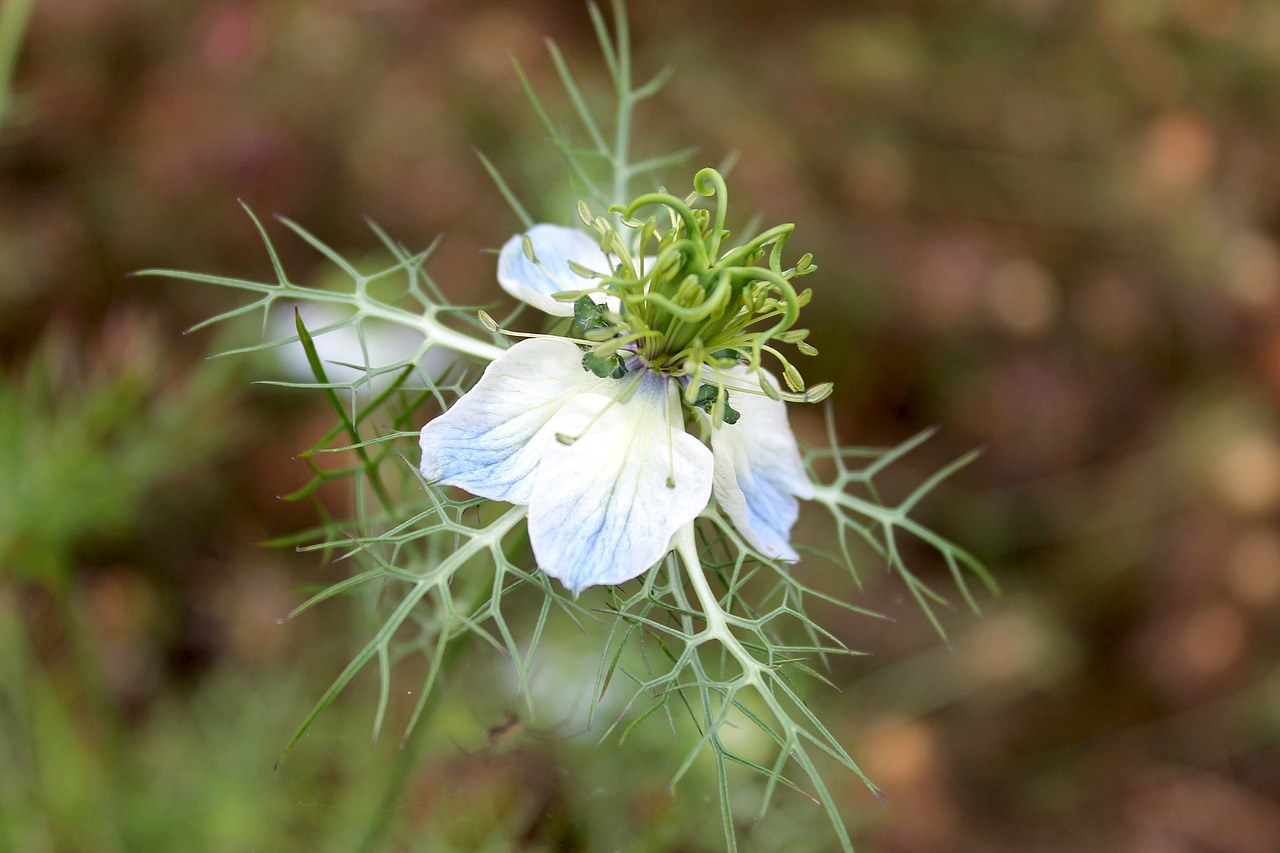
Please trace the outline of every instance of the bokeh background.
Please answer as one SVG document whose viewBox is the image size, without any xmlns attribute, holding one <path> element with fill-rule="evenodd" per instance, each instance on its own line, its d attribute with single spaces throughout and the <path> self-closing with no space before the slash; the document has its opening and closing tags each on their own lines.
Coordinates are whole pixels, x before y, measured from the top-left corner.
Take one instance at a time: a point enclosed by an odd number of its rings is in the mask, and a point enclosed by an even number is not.
<svg viewBox="0 0 1280 853">
<path fill-rule="evenodd" d="M 736 210 L 797 223 L 796 245 L 815 253 L 812 376 L 836 381 L 836 419 L 844 442 L 891 445 L 933 425 L 940 430 L 903 468 L 902 489 L 974 446 L 986 452 L 922 507 L 925 520 L 982 556 L 1004 587 L 977 616 L 960 607 L 943 614 L 945 645 L 894 578 L 868 564 L 857 600 L 893 621 L 832 614 L 834 632 L 868 656 L 840 663 L 812 699 L 886 797 L 878 802 L 851 777 L 835 783 L 860 851 L 1280 851 L 1280 424 L 1280 5 L 1264 0 L 1015 0 L 884 2 L 631 0 L 639 72 L 675 66 L 676 76 L 642 114 L 641 154 L 697 145 L 691 169 L 738 156 L 730 179 Z M 255 339 L 256 326 L 181 333 L 235 300 L 217 289 L 129 276 L 150 266 L 269 278 L 269 260 L 240 204 L 293 218 L 352 258 L 378 248 L 364 216 L 414 247 L 445 236 L 429 267 L 449 294 L 464 302 L 498 301 L 491 254 L 518 226 L 471 150 L 490 156 L 538 217 L 572 221 L 564 175 L 510 68 L 515 56 L 552 107 L 564 109 L 542 39 L 555 38 L 595 103 L 604 104 L 603 70 L 585 8 L 576 2 L 424 0 L 35 0 L 0 138 L 0 756 L 0 848 L 14 851 L 255 850 L 718 850 L 722 845 L 708 776 L 665 790 L 675 759 L 661 737 L 620 747 L 524 711 L 496 652 L 465 656 L 443 688 L 430 740 L 409 767 L 397 760 L 395 731 L 370 745 L 375 680 L 360 679 L 278 768 L 272 766 L 292 729 L 369 629 L 357 609 L 338 602 L 282 624 L 309 587 L 342 577 L 343 567 L 260 544 L 314 523 L 314 509 L 277 500 L 307 479 L 297 455 L 329 427 L 320 400 L 250 384 L 284 369 L 267 357 L 206 361 L 216 348 Z M 820 809 L 785 793 L 768 818 L 741 830 L 745 850 L 834 848 Z M 593 651 L 564 643 L 547 668 L 564 684 L 594 678 Z M 296 281 L 324 276 L 323 261 L 277 226 L 278 249 Z M 821 412 L 794 412 L 801 436 L 822 440 Z M 921 551 L 912 564 L 951 593 L 936 561 Z M 806 515 L 800 536 L 820 545 L 830 531 Z M 742 781 L 743 816 L 759 789 Z"/>
</svg>

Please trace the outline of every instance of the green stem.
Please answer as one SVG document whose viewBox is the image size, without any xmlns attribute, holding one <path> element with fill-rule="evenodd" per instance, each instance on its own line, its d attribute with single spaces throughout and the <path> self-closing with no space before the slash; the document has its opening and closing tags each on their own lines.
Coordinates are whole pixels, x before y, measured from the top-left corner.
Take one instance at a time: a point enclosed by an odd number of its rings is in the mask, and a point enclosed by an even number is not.
<svg viewBox="0 0 1280 853">
<path fill-rule="evenodd" d="M 631 82 L 630 39 L 629 26 L 625 5 L 619 0 L 613 6 L 617 44 L 617 75 L 616 84 L 619 97 L 613 153 L 613 203 L 620 203 L 627 198 L 630 172 L 628 166 L 632 113 L 634 107 L 634 95 Z"/>
<path fill-rule="evenodd" d="M 418 315 L 402 309 L 371 301 L 357 294 L 331 294 L 335 296 L 350 296 L 350 299 L 332 299 L 326 301 L 343 301 L 352 303 L 364 314 L 417 330 L 435 344 L 465 355 L 492 362 L 502 355 L 506 350 L 493 344 L 479 340 L 444 325 L 436 317 L 434 312 Z M 309 291 L 308 298 L 317 298 Z"/>
<path fill-rule="evenodd" d="M 737 661 L 743 670 L 742 679 L 745 684 L 755 687 L 766 699 L 770 698 L 762 688 L 761 674 L 765 667 L 745 648 L 733 633 L 728 623 L 728 617 L 711 589 L 698 556 L 694 532 L 694 521 L 677 531 L 675 539 L 675 548 L 685 567 L 685 572 L 701 606 L 706 626 L 697 639 L 699 644 L 711 641 L 718 642 Z"/>
<path fill-rule="evenodd" d="M 743 668 L 741 676 L 726 686 L 732 689 L 741 686 L 753 688 L 777 724 L 782 754 L 799 764 L 814 783 L 818 800 L 831 819 L 842 849 L 848 853 L 853 853 L 853 848 L 834 801 L 800 741 L 804 731 L 792 718 L 775 694 L 771 679 L 777 682 L 778 677 L 748 651 L 731 631 L 730 618 L 712 591 L 700 562 L 695 541 L 693 522 L 676 533 L 674 544 L 702 610 L 707 627 L 692 640 L 697 644 L 714 641 Z M 811 735 L 806 736 L 843 764 L 861 775 L 854 764 L 828 734 L 820 742 Z M 709 713 L 703 718 L 712 748 L 718 749 L 712 728 L 723 724 L 723 718 L 717 723 Z M 734 845 L 730 815 L 726 813 L 726 837 L 730 844 Z M 801 711 L 816 725 L 820 725 L 808 710 L 801 705 Z M 707 690 L 703 685 L 702 690 L 704 708 L 708 708 Z M 780 756 L 778 767 L 786 761 Z M 722 773 L 721 786 L 727 784 Z M 722 801 L 727 795 L 727 790 L 722 793 Z"/>
</svg>

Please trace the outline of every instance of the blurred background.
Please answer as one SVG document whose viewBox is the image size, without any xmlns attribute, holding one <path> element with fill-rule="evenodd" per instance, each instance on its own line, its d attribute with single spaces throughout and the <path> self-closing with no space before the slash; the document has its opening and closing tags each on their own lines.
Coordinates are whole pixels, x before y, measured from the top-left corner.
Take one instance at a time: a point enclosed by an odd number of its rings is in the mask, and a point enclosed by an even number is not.
<svg viewBox="0 0 1280 853">
<path fill-rule="evenodd" d="M 1280 423 L 1280 5 L 1266 0 L 1016 0 L 885 2 L 631 0 L 638 75 L 673 65 L 677 76 L 642 113 L 640 156 L 696 144 L 689 172 L 667 178 L 682 193 L 696 168 L 738 154 L 730 181 L 737 213 L 797 223 L 796 249 L 815 253 L 811 379 L 832 379 L 842 441 L 881 446 L 937 425 L 940 430 L 901 470 L 902 490 L 974 446 L 986 452 L 921 508 L 924 519 L 986 560 L 1004 591 L 942 615 L 951 644 L 942 642 L 896 579 L 867 564 L 858 601 L 893 621 L 829 613 L 833 632 L 866 655 L 833 668 L 839 688 L 808 694 L 886 797 L 877 802 L 855 778 L 835 778 L 859 851 L 1280 851 Z M 397 762 L 397 731 L 369 744 L 377 677 L 361 677 L 278 768 L 272 763 L 307 709 L 369 631 L 356 608 L 336 602 L 281 624 L 309 588 L 343 577 L 344 567 L 260 544 L 315 522 L 313 508 L 276 499 L 308 479 L 297 456 L 330 426 L 321 400 L 250 383 L 283 374 L 269 357 L 205 360 L 214 349 L 257 339 L 256 322 L 183 336 L 182 330 L 238 302 L 215 288 L 129 276 L 143 267 L 170 267 L 265 279 L 271 266 L 239 199 L 264 216 L 288 215 L 351 258 L 378 248 L 364 216 L 416 249 L 444 234 L 429 269 L 457 301 L 498 301 L 491 254 L 518 226 L 471 149 L 492 158 L 537 218 L 572 222 L 565 176 L 510 68 L 516 57 L 552 107 L 567 115 L 542 39 L 554 38 L 596 104 L 607 104 L 603 71 L 585 7 L 575 2 L 424 0 L 3 0 L 8 29 L 32 5 L 0 134 L 0 747 L 0 849 L 17 851 L 252 850 L 721 850 L 710 775 L 665 790 L 677 759 L 662 731 L 619 747 L 561 725 L 555 709 L 529 720 L 499 655 L 483 648 L 457 662 L 418 759 Z M 744 850 L 834 850 L 819 808 L 784 791 L 765 821 L 742 827 Z M 563 683 L 592 682 L 595 650 L 560 642 L 546 665 Z M 272 224 L 286 269 L 301 283 L 327 274 L 317 254 Z M 821 411 L 792 409 L 798 433 L 822 441 Z M 829 546 L 829 524 L 802 516 L 800 540 Z M 912 564 L 950 594 L 944 568 L 922 550 Z M 759 785 L 744 777 L 741 816 L 758 807 Z M 796 571 L 834 571 L 812 559 Z"/>
</svg>

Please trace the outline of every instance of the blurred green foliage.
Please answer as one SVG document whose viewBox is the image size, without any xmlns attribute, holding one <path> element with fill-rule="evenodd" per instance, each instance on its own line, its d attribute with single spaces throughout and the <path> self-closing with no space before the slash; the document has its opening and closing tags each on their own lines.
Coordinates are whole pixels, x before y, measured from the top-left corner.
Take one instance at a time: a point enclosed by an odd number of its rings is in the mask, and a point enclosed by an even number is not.
<svg viewBox="0 0 1280 853">
<path fill-rule="evenodd" d="M 183 376 L 166 363 L 150 324 L 123 318 L 105 339 L 80 347 L 65 334 L 52 333 L 37 345 L 25 366 L 0 377 L 0 476 L 7 485 L 0 497 L 0 573 L 43 583 L 61 591 L 76 568 L 77 551 L 102 540 L 134 533 L 146 498 L 163 486 L 177 487 L 183 469 L 196 470 L 206 465 L 211 454 L 225 445 L 236 429 L 232 409 L 227 403 L 229 370 L 208 368 Z"/>
<path fill-rule="evenodd" d="M 0 9 L 0 129 L 12 119 L 14 95 L 12 83 L 14 71 L 32 9 L 34 0 L 13 0 Z"/>
</svg>

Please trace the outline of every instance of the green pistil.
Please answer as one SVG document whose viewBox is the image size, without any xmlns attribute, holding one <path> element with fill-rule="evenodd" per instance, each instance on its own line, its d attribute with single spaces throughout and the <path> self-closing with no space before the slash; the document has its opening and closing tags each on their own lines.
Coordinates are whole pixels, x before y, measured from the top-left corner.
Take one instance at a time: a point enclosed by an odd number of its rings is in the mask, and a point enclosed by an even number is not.
<svg viewBox="0 0 1280 853">
<path fill-rule="evenodd" d="M 799 370 L 778 350 L 776 344 L 794 344 L 804 356 L 817 353 L 804 341 L 809 331 L 795 328 L 801 308 L 809 301 L 810 291 L 796 292 L 791 279 L 817 270 L 806 253 L 792 268 L 783 268 L 783 250 L 795 226 L 780 224 L 737 246 L 727 248 L 727 189 L 722 175 L 709 167 L 694 175 L 694 193 L 684 200 L 662 191 L 641 195 L 629 204 L 610 208 L 611 217 L 595 216 L 584 203 L 578 206 L 582 219 L 599 237 L 600 248 L 613 260 L 613 274 L 606 277 L 596 274 L 597 290 L 615 298 L 620 310 L 612 312 L 584 295 L 575 302 L 574 325 L 585 340 L 593 344 L 583 366 L 600 376 L 616 375 L 622 363 L 621 346 L 632 348 L 650 369 L 689 379 L 689 403 L 730 424 L 739 416 L 729 405 L 721 371 L 735 363 L 744 363 L 750 371 L 760 372 L 765 355 L 777 360 L 792 400 L 822 397 L 829 389 L 821 386 L 808 392 Z M 779 394 L 762 381 L 770 396 Z M 693 207 L 701 198 L 708 208 Z"/>
</svg>

